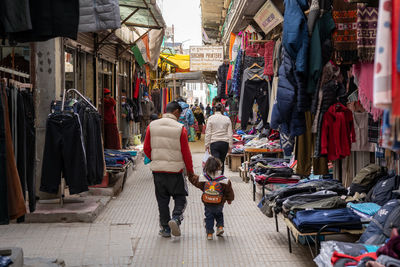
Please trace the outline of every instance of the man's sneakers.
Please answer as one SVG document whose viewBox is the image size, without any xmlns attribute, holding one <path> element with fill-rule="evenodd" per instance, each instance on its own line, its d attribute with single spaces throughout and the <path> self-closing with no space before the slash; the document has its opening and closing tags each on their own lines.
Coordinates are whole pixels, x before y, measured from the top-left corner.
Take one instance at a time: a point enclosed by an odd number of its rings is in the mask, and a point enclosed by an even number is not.
<svg viewBox="0 0 400 267">
<path fill-rule="evenodd" d="M 167 238 L 171 237 L 171 231 L 170 229 L 166 229 L 164 228 L 159 231 L 159 235 L 163 236 L 161 237 Z"/>
<path fill-rule="evenodd" d="M 213 240 L 213 234 L 212 233 L 208 233 L 207 236 L 207 240 Z"/>
<path fill-rule="evenodd" d="M 175 236 L 181 236 L 181 232 L 179 224 L 177 220 L 175 219 L 171 219 L 168 223 L 169 226 L 171 230 L 172 235 Z"/>
<path fill-rule="evenodd" d="M 220 237 L 224 234 L 224 228 L 221 226 L 220 225 L 217 229 L 216 235 Z"/>
</svg>

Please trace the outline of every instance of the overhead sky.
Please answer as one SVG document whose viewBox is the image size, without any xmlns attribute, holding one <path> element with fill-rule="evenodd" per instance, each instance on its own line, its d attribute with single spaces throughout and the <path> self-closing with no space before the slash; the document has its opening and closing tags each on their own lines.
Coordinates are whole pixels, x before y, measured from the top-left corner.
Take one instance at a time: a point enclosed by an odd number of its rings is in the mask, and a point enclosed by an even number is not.
<svg viewBox="0 0 400 267">
<path fill-rule="evenodd" d="M 184 42 L 183 46 L 186 50 L 191 45 L 202 45 L 201 28 L 201 15 L 200 0 L 160 0 L 162 1 L 157 1 L 159 4 L 163 14 L 164 19 L 168 27 L 174 25 L 175 31 L 175 42 Z"/>
</svg>

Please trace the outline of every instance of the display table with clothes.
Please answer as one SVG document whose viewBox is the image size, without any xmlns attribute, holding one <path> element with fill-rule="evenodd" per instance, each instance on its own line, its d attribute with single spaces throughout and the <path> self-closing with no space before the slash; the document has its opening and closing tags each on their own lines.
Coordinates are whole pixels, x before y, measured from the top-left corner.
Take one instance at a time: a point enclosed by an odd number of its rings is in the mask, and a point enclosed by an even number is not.
<svg viewBox="0 0 400 267">
<path fill-rule="evenodd" d="M 106 170 L 109 175 L 115 175 L 119 173 L 123 173 L 123 177 L 122 188 L 123 190 L 128 174 L 128 169 L 135 165 L 137 155 L 137 151 L 129 150 L 112 150 L 106 149 L 104 153 L 106 165 Z M 104 181 L 99 187 L 108 187 L 108 181 Z"/>
</svg>

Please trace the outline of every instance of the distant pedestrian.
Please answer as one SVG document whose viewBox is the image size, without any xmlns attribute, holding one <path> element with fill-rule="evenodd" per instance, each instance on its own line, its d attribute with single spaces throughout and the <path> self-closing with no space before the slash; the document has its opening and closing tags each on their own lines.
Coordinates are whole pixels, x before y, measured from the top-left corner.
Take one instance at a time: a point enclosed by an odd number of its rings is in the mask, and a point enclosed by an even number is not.
<svg viewBox="0 0 400 267">
<path fill-rule="evenodd" d="M 206 162 L 204 169 L 204 174 L 200 178 L 195 176 L 189 177 L 190 182 L 199 189 L 203 191 L 202 199 L 205 209 L 205 226 L 208 241 L 213 239 L 215 221 L 217 229 L 216 236 L 222 236 L 224 232 L 224 223 L 223 208 L 226 201 L 229 205 L 234 199 L 234 193 L 231 181 L 220 173 L 222 169 L 222 162 L 218 159 L 214 157 L 210 157 Z"/>
<path fill-rule="evenodd" d="M 104 105 L 104 148 L 109 149 L 121 149 L 121 145 L 120 141 L 119 132 L 117 125 L 117 122 L 115 110 L 116 103 L 115 99 L 111 97 L 111 92 L 108 88 L 104 88 L 104 97 L 103 101 Z"/>
<path fill-rule="evenodd" d="M 199 106 L 200 107 L 203 113 L 204 113 L 204 106 L 201 102 Z"/>
<path fill-rule="evenodd" d="M 196 132 L 198 140 L 200 141 L 203 130 L 203 125 L 205 124 L 205 120 L 204 115 L 200 107 L 197 107 L 195 111 L 194 112 L 194 116 L 196 120 L 197 124 L 197 127 Z"/>
<path fill-rule="evenodd" d="M 231 121 L 228 116 L 223 115 L 225 110 L 224 106 L 220 103 L 215 104 L 215 114 L 209 117 L 206 125 L 205 144 L 206 150 L 208 150 L 212 156 L 220 159 L 222 163 L 222 174 L 224 174 L 224 164 L 227 153 L 232 149 L 233 143 L 233 134 Z"/>
<path fill-rule="evenodd" d="M 206 111 L 206 117 L 208 118 L 209 117 L 211 113 L 211 109 L 210 104 L 207 104 Z"/>
<path fill-rule="evenodd" d="M 186 198 L 188 195 L 186 181 L 183 174 L 185 168 L 189 179 L 195 179 L 199 177 L 194 174 L 191 152 L 189 146 L 186 128 L 182 124 L 177 121 L 181 114 L 182 109 L 178 102 L 172 101 L 166 107 L 166 112 L 161 119 L 158 119 L 151 122 L 147 129 L 144 144 L 144 152 L 150 162 L 150 168 L 153 172 L 155 188 L 155 192 L 159 210 L 160 222 L 161 229 L 159 234 L 164 237 L 177 236 L 181 236 L 180 225 L 183 219 L 183 214 L 187 203 Z M 169 204 L 171 197 L 174 199 L 175 205 L 172 214 L 172 219 L 170 213 Z"/>
</svg>

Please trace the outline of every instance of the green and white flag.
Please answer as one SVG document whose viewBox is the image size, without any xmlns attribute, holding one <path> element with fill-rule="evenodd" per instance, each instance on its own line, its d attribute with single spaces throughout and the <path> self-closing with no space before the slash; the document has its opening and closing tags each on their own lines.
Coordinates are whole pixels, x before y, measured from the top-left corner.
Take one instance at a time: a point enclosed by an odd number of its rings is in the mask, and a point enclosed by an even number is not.
<svg viewBox="0 0 400 267">
<path fill-rule="evenodd" d="M 148 51 L 149 53 L 148 42 L 148 36 L 147 34 L 139 40 L 137 42 L 131 49 L 133 51 L 136 61 L 139 65 L 139 66 L 143 66 L 145 64 L 149 62 Z M 146 44 L 147 42 L 147 46 Z"/>
</svg>

